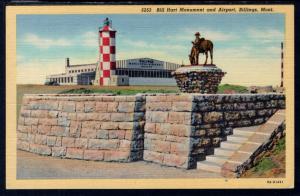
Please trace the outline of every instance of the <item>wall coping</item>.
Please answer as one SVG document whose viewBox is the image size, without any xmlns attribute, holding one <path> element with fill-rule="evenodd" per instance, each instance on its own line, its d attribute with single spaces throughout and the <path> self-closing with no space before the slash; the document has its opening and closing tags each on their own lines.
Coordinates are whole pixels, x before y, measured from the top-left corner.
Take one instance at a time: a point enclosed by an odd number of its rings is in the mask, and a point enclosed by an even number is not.
<svg viewBox="0 0 300 196">
<path fill-rule="evenodd" d="M 286 95 L 279 93 L 275 93 L 253 94 L 204 94 L 190 93 L 192 94 L 186 93 L 168 93 L 170 94 L 162 93 L 140 93 L 133 95 L 118 95 L 108 93 L 110 94 L 24 94 L 23 99 L 49 100 L 53 100 L 76 101 L 134 101 L 143 101 L 146 99 L 150 102 L 163 101 L 161 102 L 168 101 L 190 102 L 209 101 L 216 101 L 216 100 L 220 101 L 227 98 L 239 99 L 242 98 L 250 101 L 254 98 L 255 99 L 264 100 L 264 97 L 267 96 L 273 99 L 284 99 Z"/>
<path fill-rule="evenodd" d="M 229 94 L 210 94 L 190 93 L 152 93 L 140 93 L 133 95 L 119 95 L 110 93 L 106 94 L 100 94 L 94 93 L 92 94 L 24 94 L 24 96 L 37 97 L 52 97 L 50 96 L 57 97 L 65 97 L 63 96 L 72 97 L 101 97 L 103 96 L 126 97 L 147 96 L 175 96 L 173 95 L 180 96 L 205 96 L 203 97 L 212 96 L 253 96 L 272 95 L 280 95 L 284 96 L 284 94 L 280 93 L 261 93 L 253 94 L 249 93 Z"/>
</svg>

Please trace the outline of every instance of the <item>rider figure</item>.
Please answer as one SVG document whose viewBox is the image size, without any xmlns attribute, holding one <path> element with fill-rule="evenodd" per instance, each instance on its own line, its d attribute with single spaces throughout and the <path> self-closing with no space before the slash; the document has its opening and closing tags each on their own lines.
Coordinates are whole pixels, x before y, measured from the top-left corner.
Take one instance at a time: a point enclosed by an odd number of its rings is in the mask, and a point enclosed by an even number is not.
<svg viewBox="0 0 300 196">
<path fill-rule="evenodd" d="M 196 38 L 195 39 L 193 43 L 193 44 L 197 45 L 201 45 L 200 44 L 204 39 L 205 38 L 200 38 L 200 36 L 201 36 L 199 32 L 196 32 L 195 35 Z"/>
<path fill-rule="evenodd" d="M 199 49 L 200 49 L 200 43 L 204 40 L 206 40 L 204 38 L 200 38 L 200 33 L 198 32 L 196 32 L 195 35 L 196 38 L 195 39 L 192 43 L 193 43 L 193 45 Z"/>
</svg>

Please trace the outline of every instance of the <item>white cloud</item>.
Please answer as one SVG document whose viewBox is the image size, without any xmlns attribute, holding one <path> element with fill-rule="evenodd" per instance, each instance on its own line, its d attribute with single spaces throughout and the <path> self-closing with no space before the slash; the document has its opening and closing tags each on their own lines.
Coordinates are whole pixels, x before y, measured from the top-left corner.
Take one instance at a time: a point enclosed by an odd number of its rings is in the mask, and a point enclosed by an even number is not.
<svg viewBox="0 0 300 196">
<path fill-rule="evenodd" d="M 137 47 L 148 47 L 150 44 L 149 45 L 144 41 L 137 40 L 133 41 L 134 40 L 125 39 L 127 40 L 123 40 L 123 44 L 124 43 L 127 45 Z"/>
<path fill-rule="evenodd" d="M 72 45 L 72 42 L 69 40 L 63 38 L 55 39 L 51 39 L 43 37 L 41 37 L 35 34 L 30 33 L 30 34 L 25 35 L 24 40 L 24 42 L 30 45 L 32 45 L 38 48 L 42 49 L 46 49 L 50 47 L 57 46 L 68 46 Z"/>
<path fill-rule="evenodd" d="M 89 47 L 93 47 L 97 48 L 98 44 L 98 34 L 94 31 L 89 31 L 85 33 L 80 37 L 83 37 L 79 40 L 80 44 L 81 45 L 87 46 Z"/>
<path fill-rule="evenodd" d="M 258 39 L 258 42 L 260 38 L 262 42 L 268 42 L 272 41 L 277 40 L 283 41 L 284 37 L 284 34 L 278 30 L 272 29 L 263 30 L 261 29 L 248 29 L 247 33 L 249 37 L 254 39 Z"/>
<path fill-rule="evenodd" d="M 51 47 L 61 47 L 72 46 L 76 45 L 90 47 L 97 49 L 98 43 L 98 37 L 97 32 L 92 31 L 88 31 L 84 33 L 75 38 L 71 39 L 61 38 L 57 39 L 53 39 L 45 37 L 42 37 L 38 35 L 31 33 L 25 35 L 23 39 L 25 44 L 34 46 L 40 49 L 47 49 Z"/>
<path fill-rule="evenodd" d="M 208 29 L 204 29 L 200 27 L 199 28 L 195 27 L 196 28 L 187 28 L 179 30 L 178 31 L 179 33 L 171 35 L 166 36 L 167 39 L 177 41 L 190 41 L 194 39 L 194 33 L 196 32 L 200 32 L 201 36 L 207 39 L 214 41 L 228 41 L 233 40 L 239 38 L 237 37 L 240 37 L 233 33 L 225 33 L 220 31 Z"/>
<path fill-rule="evenodd" d="M 32 60 L 24 61 L 17 63 L 17 84 L 41 84 L 45 83 L 46 75 L 63 73 L 64 71 L 64 59 L 58 60 L 48 60 L 34 59 L 30 59 Z"/>
<path fill-rule="evenodd" d="M 266 52 L 273 54 L 280 54 L 281 53 L 281 49 L 278 45 L 278 47 L 270 46 L 272 47 L 268 47 L 264 50 L 266 50 Z"/>
<path fill-rule="evenodd" d="M 130 48 L 130 50 L 122 50 L 121 46 L 119 51 L 118 49 L 117 55 L 117 59 L 143 58 L 147 57 L 150 58 L 166 61 L 176 63 L 182 63 L 182 60 L 187 60 L 185 61 L 187 64 L 188 60 L 188 54 L 190 50 L 189 45 L 182 45 L 175 42 L 170 41 L 160 42 L 157 41 L 153 42 L 141 40 L 132 40 L 127 38 L 123 38 L 122 41 L 123 42 L 119 45 L 124 45 L 127 47 L 125 48 Z M 183 58 L 182 53 L 182 52 L 186 52 L 186 54 Z"/>
<path fill-rule="evenodd" d="M 182 50 L 186 48 L 182 45 L 169 43 L 150 43 L 145 41 L 139 40 L 123 39 L 122 42 L 123 43 L 128 46 L 131 46 L 139 48 L 143 48 L 145 50 L 154 49 L 158 51 L 175 50 Z"/>
<path fill-rule="evenodd" d="M 77 56 L 72 56 L 68 57 L 70 58 L 70 64 L 72 65 L 83 64 L 96 63 L 98 61 L 98 57 L 97 55 L 93 56 L 95 55 L 84 55 L 86 56 L 77 57 L 79 56 L 75 57 Z"/>
<path fill-rule="evenodd" d="M 17 84 L 44 84 L 47 75 L 49 75 L 65 73 L 65 60 L 64 58 L 58 59 L 47 59 L 43 58 L 43 59 L 38 58 L 34 59 L 27 59 L 22 57 L 22 61 L 17 62 Z M 97 57 L 94 58 L 86 56 L 88 57 L 71 57 L 70 60 L 70 64 L 79 64 L 96 63 L 97 61 Z"/>
<path fill-rule="evenodd" d="M 221 50 L 217 48 L 215 49 L 214 50 L 214 55 L 219 57 L 223 59 L 226 58 L 234 59 L 239 58 L 244 58 L 253 56 L 253 54 L 250 54 L 253 52 L 253 48 L 252 48 L 248 46 L 240 46 L 238 47 L 234 47 L 226 48 Z"/>
<path fill-rule="evenodd" d="M 121 51 L 117 53 L 117 60 L 127 59 L 138 58 L 151 58 L 159 60 L 166 61 L 174 63 L 181 63 L 181 58 L 175 55 L 167 53 L 167 52 L 151 50 L 143 51 L 145 50 L 136 50 L 132 51 Z"/>
<path fill-rule="evenodd" d="M 273 85 L 275 86 L 280 84 L 280 59 L 264 59 L 246 58 L 241 59 L 216 59 L 216 64 L 227 73 L 223 79 L 221 83 L 226 83 L 242 85 L 248 86 L 255 85 Z"/>
</svg>

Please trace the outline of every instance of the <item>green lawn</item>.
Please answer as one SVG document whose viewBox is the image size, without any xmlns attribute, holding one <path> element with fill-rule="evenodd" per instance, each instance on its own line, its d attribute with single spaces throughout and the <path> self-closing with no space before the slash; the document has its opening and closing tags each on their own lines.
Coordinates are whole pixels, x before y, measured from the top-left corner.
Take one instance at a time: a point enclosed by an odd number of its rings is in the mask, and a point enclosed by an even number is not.
<svg viewBox="0 0 300 196">
<path fill-rule="evenodd" d="M 286 153 L 285 149 L 285 145 L 286 141 L 284 136 L 276 144 L 272 149 L 272 150 L 268 151 L 254 167 L 245 172 L 242 177 L 246 178 L 253 177 L 284 177 L 285 175 L 285 153 Z"/>
<path fill-rule="evenodd" d="M 133 95 L 139 93 L 177 93 L 181 92 L 177 89 L 166 89 L 162 88 L 158 89 L 148 88 L 136 89 L 120 89 L 116 88 L 106 89 L 91 89 L 87 87 L 88 88 L 80 88 L 64 90 L 59 93 L 66 94 L 64 93 L 77 94 L 84 94 L 97 93 L 101 94 L 102 93 L 112 93 L 118 95 Z M 229 91 L 232 91 L 236 93 L 244 93 L 248 92 L 247 87 L 243 86 L 236 85 L 224 84 L 225 85 L 220 85 L 218 89 L 218 93 L 225 93 Z"/>
<path fill-rule="evenodd" d="M 246 93 L 248 92 L 247 87 L 238 85 L 222 84 L 224 85 L 220 85 L 218 89 L 218 93 L 226 93 L 224 92 L 229 91 L 231 90 L 236 92 L 237 93 Z"/>
<path fill-rule="evenodd" d="M 62 94 L 68 93 L 73 94 L 84 94 L 97 93 L 101 94 L 106 93 L 112 93 L 118 95 L 134 95 L 140 93 L 176 93 L 180 92 L 177 90 L 173 90 L 157 89 L 91 89 L 81 88 L 79 89 L 74 89 L 66 90 L 59 92 Z"/>
</svg>

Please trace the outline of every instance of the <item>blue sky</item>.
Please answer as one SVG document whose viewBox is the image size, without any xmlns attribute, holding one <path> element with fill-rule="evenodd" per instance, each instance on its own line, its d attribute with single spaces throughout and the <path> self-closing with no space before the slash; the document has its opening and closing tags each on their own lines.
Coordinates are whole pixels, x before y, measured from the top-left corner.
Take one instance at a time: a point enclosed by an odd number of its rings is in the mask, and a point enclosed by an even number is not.
<svg viewBox="0 0 300 196">
<path fill-rule="evenodd" d="M 102 20 L 108 16 L 113 22 L 113 26 L 117 31 L 117 37 L 116 41 L 117 47 L 116 59 L 122 59 L 142 57 L 148 57 L 178 63 L 188 64 L 188 56 L 191 46 L 191 42 L 194 38 L 194 33 L 199 31 L 204 38 L 214 41 L 214 63 L 228 73 L 224 78 L 223 83 L 228 83 L 246 85 L 278 85 L 280 80 L 280 42 L 284 40 L 284 14 L 203 14 L 137 15 L 130 14 L 126 15 L 17 15 L 17 83 L 43 83 L 46 75 L 64 72 L 64 58 L 69 57 L 72 64 L 96 62 L 98 57 L 98 40 L 97 36 L 98 27 L 102 25 Z M 204 62 L 204 56 L 200 56 L 200 62 Z M 34 76 L 28 78 L 28 73 Z"/>
</svg>

